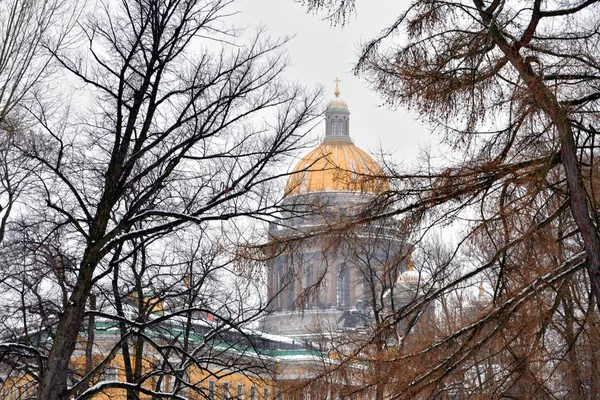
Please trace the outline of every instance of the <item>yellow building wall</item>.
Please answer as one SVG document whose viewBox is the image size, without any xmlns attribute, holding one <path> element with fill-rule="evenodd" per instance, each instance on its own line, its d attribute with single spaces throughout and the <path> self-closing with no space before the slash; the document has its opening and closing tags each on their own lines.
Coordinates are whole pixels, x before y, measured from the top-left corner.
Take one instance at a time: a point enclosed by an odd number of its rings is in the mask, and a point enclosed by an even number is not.
<svg viewBox="0 0 600 400">
<path fill-rule="evenodd" d="M 211 398 L 210 392 L 214 400 L 232 399 L 245 400 L 270 400 L 275 398 L 275 384 L 273 379 L 236 373 L 228 373 L 224 371 L 201 371 L 195 366 L 189 369 L 189 382 L 197 387 L 202 389 L 202 393 L 192 389 L 178 391 L 178 393 L 192 400 Z M 7 378 L 0 390 L 0 400 L 22 400 L 35 395 L 36 387 L 35 383 L 31 378 L 25 377 Z M 94 396 L 93 399 L 102 400 L 117 400 L 126 399 L 126 390 L 118 388 L 109 388 Z M 105 368 L 104 373 L 112 367 L 116 373 L 116 377 L 119 382 L 126 382 L 123 356 L 118 355 L 112 359 L 109 365 Z M 71 363 L 71 368 L 83 375 L 85 368 L 85 356 L 74 357 Z M 161 386 L 161 392 L 173 388 L 176 380 L 173 375 L 163 375 Z M 148 358 L 143 361 L 143 375 L 152 372 L 156 366 L 156 359 Z M 154 378 L 149 378 L 142 386 L 147 389 L 154 391 L 159 375 Z M 90 387 L 104 378 L 100 375 L 93 378 L 90 383 Z M 151 400 L 154 396 L 141 394 L 139 398 Z M 97 355 L 94 360 L 97 365 L 104 357 Z M 256 388 L 256 398 L 251 397 L 252 386 Z M 238 397 L 238 385 L 242 385 L 242 395 Z M 225 385 L 229 385 L 229 393 L 224 393 Z M 214 384 L 214 391 L 209 390 Z"/>
</svg>

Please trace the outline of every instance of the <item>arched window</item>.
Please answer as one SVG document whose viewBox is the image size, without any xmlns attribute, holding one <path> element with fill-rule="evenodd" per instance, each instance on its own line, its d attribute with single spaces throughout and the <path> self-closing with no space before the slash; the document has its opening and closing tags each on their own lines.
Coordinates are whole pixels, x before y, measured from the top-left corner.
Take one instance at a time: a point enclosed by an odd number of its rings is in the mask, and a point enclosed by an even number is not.
<svg viewBox="0 0 600 400">
<path fill-rule="evenodd" d="M 310 288 L 313 284 L 313 265 L 309 263 L 306 267 L 305 274 L 305 288 Z M 313 299 L 312 290 L 311 288 L 310 294 L 306 296 L 305 302 L 305 306 L 306 310 L 311 308 L 313 304 Z"/>
<path fill-rule="evenodd" d="M 337 286 L 337 294 L 336 298 L 337 302 L 337 309 L 346 309 L 350 307 L 350 272 L 348 267 L 344 263 L 338 267 Z"/>
<path fill-rule="evenodd" d="M 296 299 L 295 290 L 295 280 L 293 275 L 290 270 L 288 271 L 285 278 L 287 286 L 286 291 L 287 289 L 287 307 L 285 307 L 289 310 L 294 310 L 294 304 Z"/>
<path fill-rule="evenodd" d="M 275 289 L 273 295 L 277 296 L 275 299 L 275 306 L 277 310 L 281 310 L 284 305 L 284 301 L 282 293 L 283 288 L 283 280 L 282 265 L 278 263 L 274 269 L 274 275 L 273 286 Z"/>
<path fill-rule="evenodd" d="M 340 135 L 344 135 L 344 123 L 343 119 L 339 119 L 338 122 L 338 134 Z"/>
<path fill-rule="evenodd" d="M 336 134 L 335 129 L 335 120 L 332 118 L 330 122 L 330 133 L 331 135 L 335 135 Z"/>
</svg>

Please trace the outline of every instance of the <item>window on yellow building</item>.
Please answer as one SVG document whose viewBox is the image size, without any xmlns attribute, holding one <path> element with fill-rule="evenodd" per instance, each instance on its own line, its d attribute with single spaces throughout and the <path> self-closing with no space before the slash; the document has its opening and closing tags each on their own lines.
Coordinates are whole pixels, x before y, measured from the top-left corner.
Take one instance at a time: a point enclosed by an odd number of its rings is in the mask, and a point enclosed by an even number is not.
<svg viewBox="0 0 600 400">
<path fill-rule="evenodd" d="M 257 390 L 256 386 L 252 385 L 250 388 L 250 400 L 257 400 Z"/>
<path fill-rule="evenodd" d="M 33 397 L 34 395 L 34 386 L 33 382 L 28 382 L 25 386 L 25 396 L 28 397 Z"/>
<path fill-rule="evenodd" d="M 180 395 L 181 393 L 183 396 L 187 396 L 189 391 L 188 383 L 189 385 L 190 381 L 189 371 L 185 370 L 182 378 L 183 381 L 180 387 L 181 389 Z"/>
<path fill-rule="evenodd" d="M 101 379 L 107 381 L 116 381 L 118 378 L 118 371 L 116 367 L 112 366 L 107 366 L 104 370 L 102 374 Z"/>
<path fill-rule="evenodd" d="M 237 385 L 236 398 L 238 400 L 244 400 L 244 386 L 243 384 L 239 384 Z"/>
<path fill-rule="evenodd" d="M 163 379 L 165 391 L 167 393 L 172 393 L 174 388 L 175 377 L 170 375 L 166 375 Z"/>
<path fill-rule="evenodd" d="M 214 380 L 209 380 L 208 383 L 208 399 L 213 400 L 215 399 L 216 389 L 215 390 L 216 385 Z"/>
<path fill-rule="evenodd" d="M 266 386 L 263 390 L 263 397 L 265 400 L 270 399 L 270 389 L 267 387 Z"/>
<path fill-rule="evenodd" d="M 25 382 L 22 388 L 22 395 L 24 399 L 26 399 L 30 397 L 30 382 Z"/>
<path fill-rule="evenodd" d="M 226 382 L 222 384 L 222 400 L 229 400 L 231 396 L 230 395 L 230 384 L 227 382 Z"/>
</svg>

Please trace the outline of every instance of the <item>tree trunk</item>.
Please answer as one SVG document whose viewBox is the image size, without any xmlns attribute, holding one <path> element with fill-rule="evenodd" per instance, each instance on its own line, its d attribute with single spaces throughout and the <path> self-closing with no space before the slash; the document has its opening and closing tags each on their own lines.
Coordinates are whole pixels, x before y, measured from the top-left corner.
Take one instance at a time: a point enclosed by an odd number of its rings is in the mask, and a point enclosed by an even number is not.
<svg viewBox="0 0 600 400">
<path fill-rule="evenodd" d="M 48 359 L 47 364 L 42 372 L 38 392 L 38 398 L 46 400 L 62 400 L 68 397 L 67 383 L 68 379 L 69 363 L 76 344 L 80 328 L 84 321 L 87 300 L 91 290 L 93 273 L 97 262 L 92 261 L 93 257 L 89 256 L 90 252 L 86 251 L 87 256 L 82 264 L 75 288 L 70 298 L 66 308 L 59 322 L 52 347 Z"/>
<path fill-rule="evenodd" d="M 85 375 L 89 375 L 94 367 L 94 361 L 93 357 L 94 353 L 95 329 L 95 317 L 93 314 L 89 316 L 88 320 L 87 339 L 86 337 Z M 90 310 L 96 310 L 96 295 L 90 295 Z M 83 391 L 84 390 L 90 387 L 90 381 L 88 380 L 83 387 Z"/>
</svg>

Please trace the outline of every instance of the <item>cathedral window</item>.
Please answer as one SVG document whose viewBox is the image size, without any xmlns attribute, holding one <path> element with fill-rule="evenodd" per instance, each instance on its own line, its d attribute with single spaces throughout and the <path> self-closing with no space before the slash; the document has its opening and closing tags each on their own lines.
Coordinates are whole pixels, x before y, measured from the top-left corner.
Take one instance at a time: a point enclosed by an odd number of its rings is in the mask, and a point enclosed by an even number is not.
<svg viewBox="0 0 600 400">
<path fill-rule="evenodd" d="M 283 267 L 279 262 L 275 268 L 274 286 L 276 289 L 274 293 L 277 295 L 276 299 L 275 304 L 278 309 L 282 309 L 284 306 L 284 297 L 282 293 L 284 286 L 284 281 Z"/>
<path fill-rule="evenodd" d="M 310 288 L 313 284 L 313 266 L 314 265 L 310 264 L 306 266 L 305 275 L 305 288 Z M 309 309 L 310 308 L 312 307 L 313 299 L 312 293 L 307 293 L 307 295 L 305 301 L 305 308 Z"/>
<path fill-rule="evenodd" d="M 337 307 L 339 309 L 346 309 L 350 307 L 350 279 L 349 268 L 345 264 L 341 264 L 338 272 L 337 281 L 337 297 L 336 295 Z"/>
<path fill-rule="evenodd" d="M 294 309 L 294 303 L 296 298 L 295 291 L 295 280 L 292 272 L 288 272 L 285 277 L 285 279 L 287 286 L 287 309 L 292 310 Z"/>
<path fill-rule="evenodd" d="M 335 120 L 332 118 L 330 122 L 330 134 L 334 135 L 336 134 L 335 129 Z"/>
<path fill-rule="evenodd" d="M 339 119 L 338 122 L 338 133 L 339 135 L 343 135 L 344 133 L 344 121 L 341 119 Z"/>
<path fill-rule="evenodd" d="M 365 309 L 372 308 L 372 298 L 371 293 L 372 295 L 371 289 L 373 286 L 373 282 L 369 280 L 368 280 L 366 276 L 363 276 L 363 306 Z"/>
</svg>

